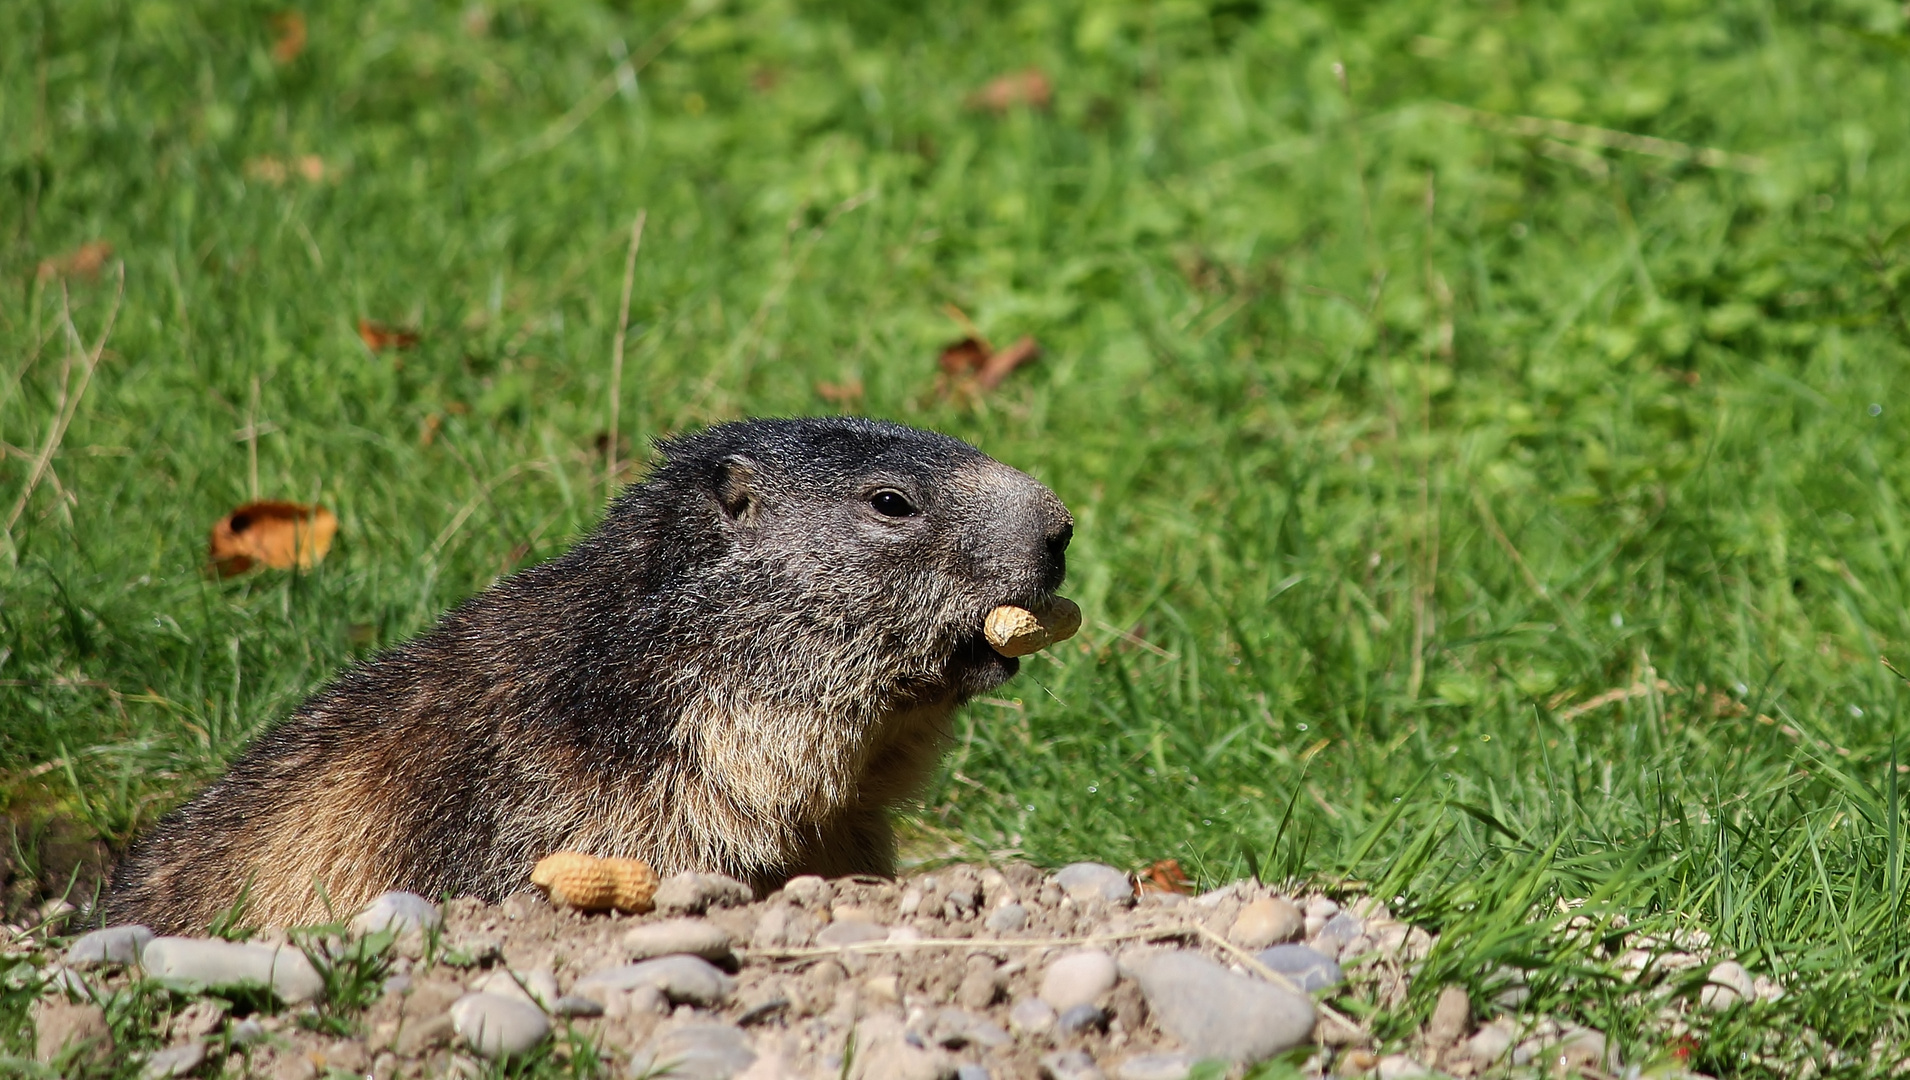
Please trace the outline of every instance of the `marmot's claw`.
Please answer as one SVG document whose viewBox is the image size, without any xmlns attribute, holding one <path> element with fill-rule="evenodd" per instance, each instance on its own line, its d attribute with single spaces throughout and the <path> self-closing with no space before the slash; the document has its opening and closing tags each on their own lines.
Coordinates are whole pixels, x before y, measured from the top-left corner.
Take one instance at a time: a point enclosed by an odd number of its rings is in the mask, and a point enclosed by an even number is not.
<svg viewBox="0 0 1910 1080">
<path fill-rule="evenodd" d="M 984 625 L 984 634 L 990 646 L 1001 655 L 1012 658 L 1028 655 L 1071 637 L 1078 631 L 1082 618 L 1080 608 L 1068 598 L 1056 596 L 1036 611 L 1007 604 L 997 607 L 987 615 Z"/>
</svg>

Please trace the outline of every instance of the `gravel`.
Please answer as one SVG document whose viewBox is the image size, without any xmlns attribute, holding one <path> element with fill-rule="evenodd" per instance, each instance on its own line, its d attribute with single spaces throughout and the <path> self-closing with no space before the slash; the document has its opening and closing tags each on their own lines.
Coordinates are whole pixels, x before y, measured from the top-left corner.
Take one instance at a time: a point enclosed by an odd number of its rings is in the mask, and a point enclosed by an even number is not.
<svg viewBox="0 0 1910 1080">
<path fill-rule="evenodd" d="M 305 957 L 345 956 L 336 937 L 266 930 L 251 943 L 146 936 L 128 926 L 43 945 L 34 1052 L 46 1062 L 70 1042 L 91 1042 L 103 1062 L 115 1049 L 97 1006 L 148 974 L 178 990 L 145 1045 L 204 1054 L 195 1074 L 312 1077 L 329 1069 L 393 1080 L 496 1071 L 494 1060 L 543 1048 L 595 1047 L 611 1077 L 673 1062 L 679 1077 L 773 1080 L 858 1077 L 868 1080 L 1093 1080 L 1184 1080 L 1202 1059 L 1221 1058 L 1234 1070 L 1297 1046 L 1304 1076 L 1501 1076 L 1514 1059 L 1532 1070 L 1622 1072 L 1612 1041 L 1595 1029 L 1509 1011 L 1499 1002 L 1523 980 L 1513 969 L 1486 973 L 1476 1001 L 1458 986 L 1441 987 L 1426 1026 L 1382 1043 L 1367 1017 L 1406 1009 L 1412 980 L 1435 941 L 1370 898 L 1290 893 L 1243 881 L 1194 897 L 1134 890 L 1130 876 L 1105 864 L 1077 863 L 1049 876 L 1030 866 L 946 866 L 902 880 L 797 878 L 762 899 L 722 875 L 679 875 L 666 881 L 655 913 L 586 915 L 554 908 L 532 891 L 492 904 L 459 898 L 440 907 L 408 894 L 385 894 L 357 914 L 351 933 L 397 930 L 397 942 L 363 977 L 375 1003 L 344 1015 L 346 1037 L 309 1023 L 324 982 Z M 1638 993 L 1659 995 L 1674 1022 L 1781 998 L 1784 989 L 1689 936 L 1666 940 L 1619 934 L 1605 959 Z M 234 1015 L 218 991 L 271 984 L 287 1007 Z M 1306 989 L 1264 980 L 1261 964 Z"/>
</svg>

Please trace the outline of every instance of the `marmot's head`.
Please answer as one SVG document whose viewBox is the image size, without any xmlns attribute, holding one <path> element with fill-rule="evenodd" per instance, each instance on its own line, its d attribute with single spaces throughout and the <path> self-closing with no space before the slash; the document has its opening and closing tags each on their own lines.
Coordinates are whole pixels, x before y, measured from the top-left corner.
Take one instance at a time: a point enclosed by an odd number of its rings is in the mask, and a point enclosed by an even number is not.
<svg viewBox="0 0 1910 1080">
<path fill-rule="evenodd" d="M 759 685 L 872 690 L 887 696 L 964 699 L 996 687 L 1016 673 L 1019 661 L 997 655 L 981 636 L 984 618 L 998 604 L 1034 607 L 1061 586 L 1073 522 L 1067 509 L 1047 487 L 956 439 L 895 424 L 851 418 L 756 420 L 724 424 L 661 444 L 665 461 L 611 513 L 661 540 L 647 545 L 655 579 L 645 585 L 678 605 L 677 629 L 693 619 L 716 628 L 704 639 L 726 655 L 715 671 L 701 663 L 703 677 L 733 676 Z M 816 678 L 790 678 L 814 666 Z"/>
</svg>

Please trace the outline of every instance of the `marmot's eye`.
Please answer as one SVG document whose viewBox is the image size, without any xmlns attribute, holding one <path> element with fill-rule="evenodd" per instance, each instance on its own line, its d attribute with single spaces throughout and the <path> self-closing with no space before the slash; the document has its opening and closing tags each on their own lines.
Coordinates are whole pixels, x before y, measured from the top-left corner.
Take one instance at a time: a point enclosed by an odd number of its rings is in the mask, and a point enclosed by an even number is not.
<svg viewBox="0 0 1910 1080">
<path fill-rule="evenodd" d="M 871 505 L 878 513 L 891 517 L 905 517 L 916 513 L 915 508 L 904 495 L 892 489 L 885 489 L 875 493 L 870 500 Z"/>
</svg>

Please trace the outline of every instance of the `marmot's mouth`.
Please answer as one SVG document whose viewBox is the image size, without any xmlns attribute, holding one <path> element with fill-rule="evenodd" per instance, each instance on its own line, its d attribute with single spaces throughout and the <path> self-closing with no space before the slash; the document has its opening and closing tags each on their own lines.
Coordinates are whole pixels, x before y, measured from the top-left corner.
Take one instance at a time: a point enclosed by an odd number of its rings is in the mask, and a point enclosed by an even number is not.
<svg viewBox="0 0 1910 1080">
<path fill-rule="evenodd" d="M 978 629 L 962 639 L 951 658 L 951 673 L 959 698 L 964 701 L 977 695 L 994 690 L 1017 674 L 1021 665 L 1018 659 L 1002 656 L 991 647 L 982 632 Z"/>
</svg>

